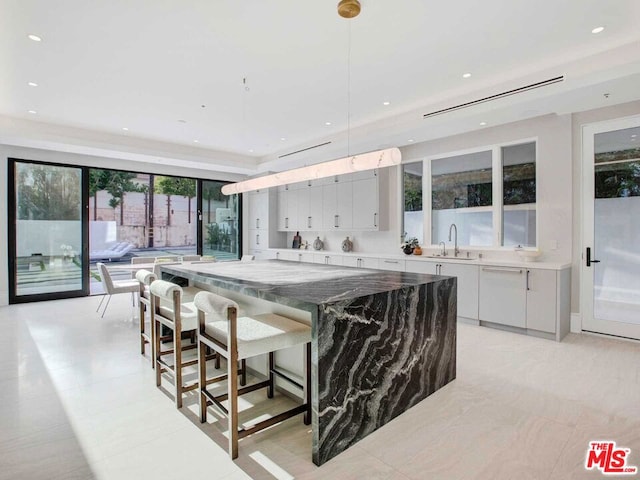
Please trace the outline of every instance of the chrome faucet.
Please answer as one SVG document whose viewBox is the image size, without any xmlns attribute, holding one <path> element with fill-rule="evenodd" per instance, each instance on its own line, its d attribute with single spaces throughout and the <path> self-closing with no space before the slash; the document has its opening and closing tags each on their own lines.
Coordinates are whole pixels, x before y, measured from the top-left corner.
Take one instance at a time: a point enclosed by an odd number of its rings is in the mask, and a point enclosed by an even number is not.
<svg viewBox="0 0 640 480">
<path fill-rule="evenodd" d="M 447 254 L 446 249 L 446 245 L 444 241 L 439 242 L 439 245 L 442 245 L 441 256 L 446 256 Z"/>
<path fill-rule="evenodd" d="M 451 241 L 452 233 L 452 229 L 456 230 L 455 231 L 455 238 L 454 236 L 455 241 L 454 246 L 454 257 L 458 257 L 460 251 L 458 247 L 458 243 L 457 236 L 458 232 L 457 231 L 457 227 L 455 223 L 453 223 L 450 225 L 448 241 Z"/>
</svg>

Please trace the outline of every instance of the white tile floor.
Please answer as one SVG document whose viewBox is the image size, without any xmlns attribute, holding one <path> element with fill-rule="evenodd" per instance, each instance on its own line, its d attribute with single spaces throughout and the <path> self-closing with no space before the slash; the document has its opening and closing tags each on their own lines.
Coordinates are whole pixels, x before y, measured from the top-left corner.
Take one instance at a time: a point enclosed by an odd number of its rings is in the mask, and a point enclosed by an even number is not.
<svg viewBox="0 0 640 480">
<path fill-rule="evenodd" d="M 234 463 L 227 458 L 224 421 L 202 427 L 196 415 L 195 394 L 179 412 L 168 394 L 156 388 L 149 361 L 138 354 L 137 324 L 131 321 L 130 296 L 115 296 L 103 320 L 94 311 L 99 299 L 89 298 L 0 307 L 0 479 L 175 479 L 198 478 L 234 480 L 247 478 L 266 479 L 540 479 L 603 478 L 599 472 L 585 472 L 583 465 L 589 440 L 612 439 L 631 450 L 630 464 L 640 466 L 640 344 L 583 335 L 571 335 L 561 343 L 459 324 L 458 379 L 319 469 L 310 462 L 310 431 L 298 417 L 240 442 L 240 458 Z M 279 401 L 266 402 L 265 393 L 256 393 L 244 403 L 247 411 L 259 415 Z"/>
</svg>

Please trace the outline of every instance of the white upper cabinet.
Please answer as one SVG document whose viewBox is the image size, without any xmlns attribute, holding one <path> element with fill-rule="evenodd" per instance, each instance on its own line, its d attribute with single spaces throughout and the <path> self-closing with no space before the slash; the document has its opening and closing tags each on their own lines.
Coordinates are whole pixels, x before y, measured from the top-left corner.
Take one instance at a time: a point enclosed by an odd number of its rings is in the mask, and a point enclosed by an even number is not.
<svg viewBox="0 0 640 480">
<path fill-rule="evenodd" d="M 386 229 L 386 201 L 388 184 L 387 180 L 388 174 L 387 168 L 325 178 L 319 180 L 278 187 L 278 231 L 321 231 L 382 230 Z"/>
<path fill-rule="evenodd" d="M 323 223 L 322 218 L 323 204 L 322 206 L 323 191 L 322 186 L 314 185 L 309 182 L 306 186 L 297 191 L 298 199 L 298 206 L 297 211 L 298 223 L 298 231 L 321 231 Z"/>
<path fill-rule="evenodd" d="M 353 209 L 353 228 L 359 230 L 376 230 L 379 226 L 379 201 L 378 182 L 376 177 L 368 179 L 355 181 L 352 183 Z"/>
<path fill-rule="evenodd" d="M 353 216 L 352 207 L 352 182 L 341 182 L 324 185 L 322 193 L 323 200 L 322 204 L 323 208 L 323 228 L 325 231 L 334 230 L 351 230 L 353 225 L 352 220 Z"/>
<path fill-rule="evenodd" d="M 268 229 L 268 215 L 269 211 L 268 192 L 267 190 L 259 190 L 261 191 L 250 192 L 248 196 L 249 204 L 249 229 Z"/>
</svg>

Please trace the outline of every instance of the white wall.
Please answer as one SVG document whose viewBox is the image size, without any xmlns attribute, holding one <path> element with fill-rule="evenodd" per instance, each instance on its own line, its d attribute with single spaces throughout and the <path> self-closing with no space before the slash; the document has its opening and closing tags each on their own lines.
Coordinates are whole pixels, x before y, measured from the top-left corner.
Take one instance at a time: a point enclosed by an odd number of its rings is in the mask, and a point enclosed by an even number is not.
<svg viewBox="0 0 640 480">
<path fill-rule="evenodd" d="M 540 260 L 554 262 L 570 262 L 572 247 L 572 231 L 571 227 L 572 205 L 571 115 L 545 115 L 545 116 L 440 139 L 402 147 L 403 159 L 406 163 L 444 155 L 453 152 L 460 152 L 498 144 L 508 143 L 535 138 L 537 142 L 537 189 L 538 247 L 543 254 Z"/>
<path fill-rule="evenodd" d="M 164 163 L 159 164 L 77 154 L 5 145 L 0 144 L 0 203 L 6 205 L 7 193 L 8 158 L 12 158 L 82 166 L 117 169 L 177 176 L 183 176 L 209 179 L 234 181 L 246 178 L 242 175 L 218 172 L 211 170 L 185 168 Z M 7 208 L 0 208 L 0 223 L 3 227 L 0 231 L 0 278 L 0 305 L 8 305 L 8 282 L 9 278 L 8 257 L 8 219 Z"/>
</svg>

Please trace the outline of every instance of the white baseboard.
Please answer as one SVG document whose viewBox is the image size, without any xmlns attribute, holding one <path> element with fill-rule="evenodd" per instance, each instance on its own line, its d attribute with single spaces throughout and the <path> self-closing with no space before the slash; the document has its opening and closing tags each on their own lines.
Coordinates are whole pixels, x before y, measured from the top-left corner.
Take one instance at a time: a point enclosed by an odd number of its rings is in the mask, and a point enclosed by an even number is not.
<svg viewBox="0 0 640 480">
<path fill-rule="evenodd" d="M 572 311 L 570 322 L 571 322 L 570 327 L 571 334 L 572 333 L 582 333 L 582 323 L 581 314 L 579 313 L 573 313 Z"/>
</svg>

